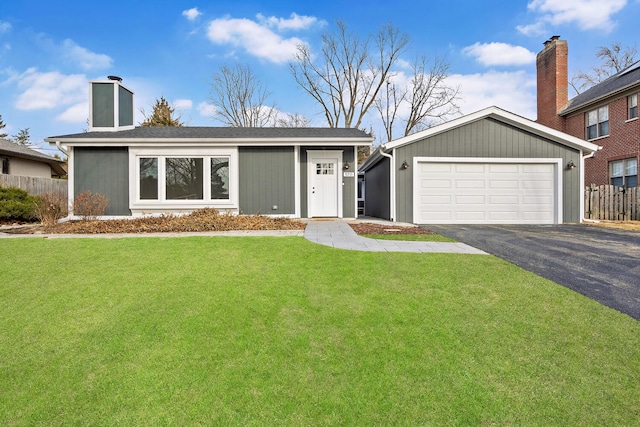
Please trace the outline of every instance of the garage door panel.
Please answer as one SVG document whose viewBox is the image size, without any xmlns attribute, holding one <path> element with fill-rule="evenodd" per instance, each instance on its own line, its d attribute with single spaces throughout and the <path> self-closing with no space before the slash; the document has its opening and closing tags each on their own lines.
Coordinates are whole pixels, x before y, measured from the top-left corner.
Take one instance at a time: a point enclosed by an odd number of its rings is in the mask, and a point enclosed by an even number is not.
<svg viewBox="0 0 640 427">
<path fill-rule="evenodd" d="M 544 164 L 522 163 L 459 163 L 419 162 L 413 179 L 421 184 L 413 188 L 419 193 L 413 198 L 417 202 L 415 223 L 457 223 L 480 224 L 484 223 L 505 224 L 530 223 L 551 224 L 558 220 L 557 213 L 557 167 L 555 163 Z"/>
</svg>

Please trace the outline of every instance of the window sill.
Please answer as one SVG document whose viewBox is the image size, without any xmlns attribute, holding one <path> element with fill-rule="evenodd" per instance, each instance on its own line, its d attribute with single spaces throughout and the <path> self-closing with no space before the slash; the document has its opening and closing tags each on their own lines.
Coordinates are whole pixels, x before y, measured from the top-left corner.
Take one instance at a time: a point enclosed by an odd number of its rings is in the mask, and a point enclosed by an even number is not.
<svg viewBox="0 0 640 427">
<path fill-rule="evenodd" d="M 624 122 L 626 123 L 633 122 L 638 120 L 640 118 L 636 117 L 635 118 L 629 119 Z"/>
<path fill-rule="evenodd" d="M 611 135 L 609 134 L 607 135 L 606 135 L 591 139 L 586 140 L 590 142 L 601 140 L 609 137 Z"/>
</svg>

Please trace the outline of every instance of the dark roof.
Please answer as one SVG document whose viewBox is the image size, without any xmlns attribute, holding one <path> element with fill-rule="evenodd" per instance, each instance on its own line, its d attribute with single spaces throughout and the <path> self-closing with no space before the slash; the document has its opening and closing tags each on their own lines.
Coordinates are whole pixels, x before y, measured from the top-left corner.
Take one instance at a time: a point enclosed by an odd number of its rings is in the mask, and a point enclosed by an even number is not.
<svg viewBox="0 0 640 427">
<path fill-rule="evenodd" d="M 14 143 L 4 139 L 0 139 L 0 154 L 4 154 L 9 156 L 26 159 L 40 161 L 49 164 L 57 175 L 64 175 L 67 173 L 62 166 L 64 162 L 60 160 L 22 145 Z"/>
<path fill-rule="evenodd" d="M 569 101 L 568 105 L 564 110 L 560 112 L 560 115 L 564 115 L 600 100 L 610 95 L 627 89 L 635 85 L 640 86 L 640 60 L 625 69 L 617 73 L 573 98 Z"/>
<path fill-rule="evenodd" d="M 55 136 L 44 139 L 49 142 L 65 139 L 186 139 L 296 139 L 319 138 L 372 138 L 366 132 L 353 128 L 282 128 L 276 127 L 270 128 L 214 127 L 197 127 L 185 126 L 183 127 L 137 127 L 133 129 L 110 132 L 89 132 L 74 134 Z"/>
</svg>

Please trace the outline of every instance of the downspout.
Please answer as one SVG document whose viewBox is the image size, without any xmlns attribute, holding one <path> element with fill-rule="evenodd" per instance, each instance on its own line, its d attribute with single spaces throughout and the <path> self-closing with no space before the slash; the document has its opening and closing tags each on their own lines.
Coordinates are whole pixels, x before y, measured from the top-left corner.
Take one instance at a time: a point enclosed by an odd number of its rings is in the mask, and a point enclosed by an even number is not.
<svg viewBox="0 0 640 427">
<path fill-rule="evenodd" d="M 580 166 L 581 170 L 580 183 L 581 207 L 580 209 L 581 213 L 581 222 L 586 222 L 599 223 L 600 221 L 585 218 L 584 205 L 584 198 L 585 200 L 584 193 L 585 189 L 584 174 L 585 169 L 584 167 L 585 163 L 585 159 L 594 158 L 596 151 L 594 151 L 589 154 L 585 156 L 581 156 L 581 164 Z M 602 147 L 599 147 L 598 150 L 602 149 Z"/>
<path fill-rule="evenodd" d="M 379 146 L 379 152 L 381 155 L 390 159 L 390 218 L 392 222 L 396 222 L 395 213 L 396 215 L 395 190 L 395 172 L 394 161 L 393 156 L 384 152 L 384 145 Z"/>
</svg>

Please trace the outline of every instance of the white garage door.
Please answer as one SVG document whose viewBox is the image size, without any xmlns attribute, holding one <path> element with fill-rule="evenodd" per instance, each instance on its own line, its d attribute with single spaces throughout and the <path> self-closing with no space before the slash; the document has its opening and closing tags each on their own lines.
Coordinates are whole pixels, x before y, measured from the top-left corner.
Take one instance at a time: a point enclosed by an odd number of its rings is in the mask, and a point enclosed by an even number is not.
<svg viewBox="0 0 640 427">
<path fill-rule="evenodd" d="M 556 224 L 560 215 L 559 202 L 558 163 L 500 162 L 440 162 L 418 161 L 414 176 L 414 222 L 420 224 Z"/>
</svg>

